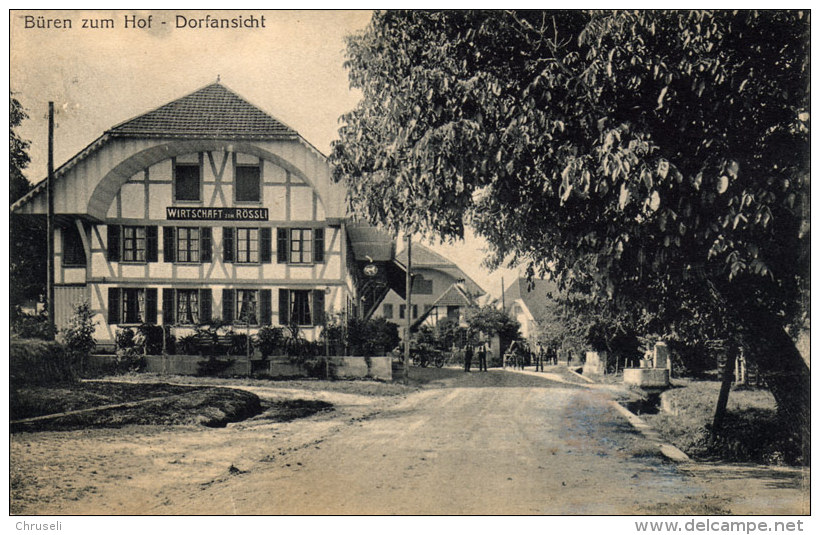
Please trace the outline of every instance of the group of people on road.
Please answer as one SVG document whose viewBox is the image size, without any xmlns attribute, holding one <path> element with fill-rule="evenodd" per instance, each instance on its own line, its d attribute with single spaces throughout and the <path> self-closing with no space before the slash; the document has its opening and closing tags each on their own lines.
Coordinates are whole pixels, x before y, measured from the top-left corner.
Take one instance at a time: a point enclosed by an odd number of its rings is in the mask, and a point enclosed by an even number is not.
<svg viewBox="0 0 820 535">
<path fill-rule="evenodd" d="M 531 351 L 521 341 L 513 341 L 503 356 L 506 366 L 516 369 L 524 370 L 525 366 L 531 364 L 535 365 L 535 371 L 543 372 L 545 365 L 556 365 L 558 358 L 556 348 L 550 345 L 546 346 L 539 343 L 536 350 Z M 479 371 L 487 371 L 487 356 L 488 350 L 486 344 L 479 344 L 476 348 L 472 343 L 464 347 L 464 372 L 471 372 L 474 357 L 478 360 Z"/>
<path fill-rule="evenodd" d="M 472 344 L 468 344 L 465 349 L 464 358 L 464 368 L 465 372 L 470 372 L 474 355 L 477 353 L 479 367 L 479 371 L 487 371 L 487 349 L 485 344 L 479 345 L 477 352 L 474 348 Z"/>
<path fill-rule="evenodd" d="M 536 350 L 531 351 L 522 343 L 518 341 L 513 341 L 508 348 L 504 356 L 505 361 L 507 366 L 517 369 L 523 370 L 526 365 L 532 363 L 537 371 L 543 372 L 545 364 L 557 365 L 557 352 L 555 348 L 551 346 L 546 347 L 539 343 Z"/>
</svg>

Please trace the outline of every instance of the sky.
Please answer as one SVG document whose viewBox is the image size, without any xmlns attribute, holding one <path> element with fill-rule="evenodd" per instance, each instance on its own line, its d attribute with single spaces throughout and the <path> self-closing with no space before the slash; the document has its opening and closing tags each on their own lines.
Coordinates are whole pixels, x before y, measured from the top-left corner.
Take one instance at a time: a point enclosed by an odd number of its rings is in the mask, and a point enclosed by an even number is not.
<svg viewBox="0 0 820 535">
<path fill-rule="evenodd" d="M 292 128 L 326 155 L 336 135 L 339 117 L 356 106 L 361 94 L 350 89 L 344 65 L 345 36 L 364 29 L 371 17 L 368 11 L 161 11 L 11 11 L 10 15 L 10 88 L 30 115 L 17 132 L 31 143 L 31 163 L 25 174 L 34 183 L 45 178 L 47 166 L 47 102 L 55 102 L 55 168 L 62 164 L 111 127 L 185 95 L 217 80 Z M 517 271 L 503 269 L 492 273 L 481 267 L 486 243 L 469 232 L 464 241 L 449 245 L 431 244 L 433 249 L 454 261 L 489 294 L 500 298 L 502 276 L 508 287 Z M 208 14 L 221 18 L 265 18 L 265 28 L 220 29 L 177 27 L 191 20 L 200 20 Z M 113 19 L 113 27 L 83 28 L 83 18 L 106 27 L 105 19 Z M 52 27 L 65 18 L 71 20 L 71 29 Z M 126 21 L 142 21 L 143 27 L 125 27 Z"/>
</svg>

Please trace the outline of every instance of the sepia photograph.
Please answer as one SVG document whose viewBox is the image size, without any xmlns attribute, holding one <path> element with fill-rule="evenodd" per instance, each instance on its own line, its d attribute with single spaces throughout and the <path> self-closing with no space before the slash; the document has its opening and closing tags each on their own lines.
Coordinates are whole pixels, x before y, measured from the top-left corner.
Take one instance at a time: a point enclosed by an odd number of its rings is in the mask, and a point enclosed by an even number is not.
<svg viewBox="0 0 820 535">
<path fill-rule="evenodd" d="M 810 10 L 12 10 L 9 14 L 9 518 L 16 531 L 72 531 L 84 517 L 277 516 L 545 516 L 537 530 L 572 517 L 613 532 L 804 531 L 811 519 L 810 224 Z"/>
</svg>

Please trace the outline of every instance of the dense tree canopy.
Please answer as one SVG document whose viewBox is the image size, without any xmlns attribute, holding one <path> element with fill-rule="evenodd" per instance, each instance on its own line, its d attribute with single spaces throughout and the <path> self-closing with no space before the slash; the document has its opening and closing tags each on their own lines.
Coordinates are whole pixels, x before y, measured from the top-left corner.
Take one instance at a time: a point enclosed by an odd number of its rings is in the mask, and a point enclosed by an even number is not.
<svg viewBox="0 0 820 535">
<path fill-rule="evenodd" d="M 17 133 L 15 129 L 21 125 L 23 120 L 28 117 L 19 101 L 13 97 L 13 93 L 10 92 L 10 106 L 9 110 L 10 134 L 9 171 L 10 193 L 10 202 L 14 202 L 27 192 L 30 188 L 31 184 L 23 174 L 23 170 L 28 166 L 30 159 L 27 152 L 29 146 L 29 142 L 21 138 Z"/>
<path fill-rule="evenodd" d="M 369 220 L 388 227 L 459 239 L 468 224 L 491 243 L 490 265 L 526 264 L 532 274 L 550 273 L 565 289 L 607 297 L 613 303 L 670 313 L 669 321 L 682 313 L 668 305 L 685 298 L 692 303 L 708 301 L 704 314 L 725 311 L 733 332 L 770 374 L 768 381 L 782 409 L 808 427 L 809 370 L 782 329 L 806 311 L 799 306 L 808 287 L 809 103 L 809 13 L 793 11 L 486 12 L 476 11 L 427 12 L 377 12 L 366 30 L 347 41 L 350 84 L 363 92 L 363 101 L 345 117 L 332 153 L 336 178 L 347 183 L 353 208 Z"/>
</svg>

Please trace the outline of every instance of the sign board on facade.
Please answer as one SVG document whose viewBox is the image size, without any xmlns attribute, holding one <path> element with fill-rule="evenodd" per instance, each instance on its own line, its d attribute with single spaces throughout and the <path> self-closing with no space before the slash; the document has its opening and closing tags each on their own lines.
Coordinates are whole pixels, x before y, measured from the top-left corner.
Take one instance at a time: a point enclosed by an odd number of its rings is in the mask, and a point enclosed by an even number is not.
<svg viewBox="0 0 820 535">
<path fill-rule="evenodd" d="M 269 217 L 269 212 L 268 208 L 240 208 L 234 207 L 212 208 L 208 208 L 166 207 L 166 218 L 169 220 L 208 220 L 231 221 L 267 221 Z"/>
</svg>

